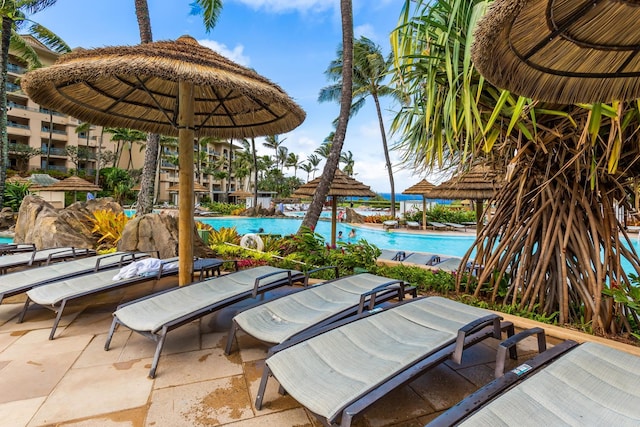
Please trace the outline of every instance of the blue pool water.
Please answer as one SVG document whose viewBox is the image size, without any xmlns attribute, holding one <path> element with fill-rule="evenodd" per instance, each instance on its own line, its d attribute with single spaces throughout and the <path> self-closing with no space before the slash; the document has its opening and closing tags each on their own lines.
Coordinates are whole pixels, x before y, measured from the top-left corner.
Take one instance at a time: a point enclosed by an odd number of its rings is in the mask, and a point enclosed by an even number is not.
<svg viewBox="0 0 640 427">
<path fill-rule="evenodd" d="M 337 223 L 337 232 L 342 231 L 344 236 L 343 241 L 348 242 L 354 242 L 360 239 L 364 239 L 382 249 L 403 250 L 409 252 L 431 252 L 451 256 L 462 256 L 467 251 L 474 241 L 474 236 L 471 232 L 468 236 L 457 236 L 419 235 L 397 231 L 389 232 Z M 198 220 L 211 225 L 214 229 L 235 227 L 239 234 L 256 233 L 261 227 L 266 233 L 286 235 L 297 233 L 303 219 L 289 218 L 256 218 L 238 217 L 236 218 L 199 218 Z M 323 236 L 326 242 L 330 241 L 331 225 L 330 221 L 319 221 L 315 231 Z M 352 228 L 356 229 L 356 239 L 348 239 L 347 236 Z"/>
<path fill-rule="evenodd" d="M 0 244 L 5 244 L 14 242 L 13 241 L 13 239 L 9 237 L 1 237 L 0 235 Z"/>
</svg>

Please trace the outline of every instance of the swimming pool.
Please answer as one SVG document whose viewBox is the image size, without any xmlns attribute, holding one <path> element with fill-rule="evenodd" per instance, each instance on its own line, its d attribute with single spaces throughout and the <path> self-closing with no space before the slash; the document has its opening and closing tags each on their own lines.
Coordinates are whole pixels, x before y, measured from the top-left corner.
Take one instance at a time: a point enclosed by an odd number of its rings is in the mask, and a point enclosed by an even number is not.
<svg viewBox="0 0 640 427">
<path fill-rule="evenodd" d="M 0 236 L 0 244 L 6 244 L 14 242 L 12 241 L 14 240 L 10 237 L 6 237 Z"/>
<path fill-rule="evenodd" d="M 382 249 L 403 250 L 409 252 L 430 252 L 450 256 L 463 256 L 475 240 L 475 236 L 471 233 L 467 236 L 455 236 L 421 235 L 397 231 L 390 232 L 349 225 L 350 224 L 338 223 L 336 231 L 343 233 L 345 242 L 354 242 L 360 239 L 364 239 L 368 242 Z M 215 229 L 235 227 L 240 234 L 257 233 L 261 227 L 266 233 L 286 235 L 297 233 L 303 219 L 291 218 L 261 218 L 235 217 L 233 218 L 198 218 L 201 222 L 209 224 Z M 323 236 L 326 242 L 330 241 L 331 225 L 330 221 L 319 221 L 315 231 Z M 352 228 L 356 229 L 356 238 L 349 239 L 347 236 Z"/>
</svg>

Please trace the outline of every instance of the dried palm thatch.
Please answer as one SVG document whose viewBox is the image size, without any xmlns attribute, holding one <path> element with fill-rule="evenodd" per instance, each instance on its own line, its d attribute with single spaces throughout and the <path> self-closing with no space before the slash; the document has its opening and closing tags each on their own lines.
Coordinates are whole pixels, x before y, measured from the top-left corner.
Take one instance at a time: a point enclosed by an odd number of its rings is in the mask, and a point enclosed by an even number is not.
<svg viewBox="0 0 640 427">
<path fill-rule="evenodd" d="M 375 197 L 376 193 L 371 190 L 370 187 L 358 181 L 337 169 L 330 187 L 328 194 L 332 199 L 332 214 L 331 219 L 332 223 L 331 234 L 331 244 L 336 245 L 336 237 L 337 197 Z M 293 194 L 293 196 L 313 196 L 322 178 L 318 177 L 298 188 Z"/>
<path fill-rule="evenodd" d="M 21 84 L 26 93 L 36 102 L 47 108 L 53 108 L 84 121 L 104 126 L 132 128 L 171 136 L 178 136 L 178 117 L 180 110 L 178 92 L 179 81 L 194 84 L 194 131 L 200 136 L 213 136 L 221 138 L 255 137 L 283 133 L 295 128 L 305 119 L 305 113 L 281 88 L 252 70 L 245 68 L 202 46 L 189 36 L 183 36 L 175 41 L 162 41 L 134 46 L 108 47 L 89 50 L 77 50 L 60 58 L 53 66 L 31 71 L 23 77 Z"/>
<path fill-rule="evenodd" d="M 370 187 L 360 182 L 349 176 L 340 170 L 336 170 L 328 195 L 328 196 L 349 197 L 375 197 L 376 193 L 371 190 Z M 313 196 L 322 177 L 318 177 L 298 188 L 293 194 L 295 196 Z"/>
<path fill-rule="evenodd" d="M 94 191 L 98 191 L 102 190 L 102 188 L 81 178 L 77 176 L 72 176 L 62 180 L 45 187 L 37 187 L 49 191 L 84 191 L 89 192 Z"/>
<path fill-rule="evenodd" d="M 253 196 L 253 194 L 249 192 L 242 190 L 235 190 L 228 195 L 240 199 L 246 199 Z"/>
<path fill-rule="evenodd" d="M 495 196 L 504 183 L 500 174 L 493 169 L 483 166 L 475 166 L 467 172 L 461 173 L 433 188 L 429 193 L 430 198 L 450 199 L 455 200 L 462 199 L 483 200 L 490 199 Z"/>
<path fill-rule="evenodd" d="M 425 178 L 419 182 L 403 191 L 402 194 L 413 194 L 422 195 L 423 199 L 423 207 L 422 211 L 423 215 L 422 224 L 422 228 L 426 230 L 426 198 L 430 195 L 430 191 L 434 189 L 435 185 L 429 182 Z"/>
<path fill-rule="evenodd" d="M 591 1 L 571 0 L 496 0 L 478 26 L 472 51 L 474 63 L 482 75 L 497 86 L 534 99 L 565 104 L 604 102 L 640 98 L 640 32 L 638 25 L 640 21 L 640 5 L 637 0 L 626 1 L 612 0 Z"/>
</svg>

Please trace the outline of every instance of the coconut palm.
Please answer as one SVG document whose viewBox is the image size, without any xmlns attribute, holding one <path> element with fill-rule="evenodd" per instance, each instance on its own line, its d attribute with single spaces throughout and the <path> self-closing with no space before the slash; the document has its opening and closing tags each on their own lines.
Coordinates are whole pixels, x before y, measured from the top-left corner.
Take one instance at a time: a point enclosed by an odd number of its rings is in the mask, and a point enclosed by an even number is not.
<svg viewBox="0 0 640 427">
<path fill-rule="evenodd" d="M 331 153 L 332 149 L 333 143 L 332 141 L 327 141 L 325 138 L 325 141 L 313 152 L 315 153 L 322 157 L 322 158 L 327 159 Z"/>
<path fill-rule="evenodd" d="M 299 169 L 301 165 L 300 156 L 294 153 L 289 153 L 286 160 L 285 165 L 289 168 L 293 168 L 294 170 L 294 177 L 297 178 L 297 173 L 298 167 Z"/>
<path fill-rule="evenodd" d="M 288 148 L 283 146 L 282 146 L 278 148 L 276 163 L 280 166 L 279 167 L 280 172 L 282 173 L 287 159 L 288 157 Z"/>
<path fill-rule="evenodd" d="M 83 122 L 76 127 L 75 132 L 77 134 L 84 134 L 86 138 L 86 144 L 84 152 L 88 156 L 89 152 L 89 146 L 90 136 L 91 124 L 87 122 Z M 86 159 L 88 162 L 88 158 Z"/>
<path fill-rule="evenodd" d="M 405 0 L 401 24 L 391 37 L 398 66 L 397 83 L 406 91 L 412 102 L 400 111 L 392 126 L 402 137 L 398 145 L 408 166 L 428 170 L 439 165 L 460 164 L 463 171 L 471 163 L 480 161 L 505 171 L 506 183 L 495 198 L 496 210 L 463 260 L 468 262 L 472 250 L 476 250 L 475 263 L 484 267 L 473 281 L 458 278 L 457 290 L 477 295 L 488 290 L 491 299 L 550 316 L 557 312 L 559 322 L 578 321 L 591 324 L 593 328 L 609 332 L 619 331 L 626 323 L 626 314 L 604 295 L 613 288 L 627 288 L 632 286 L 620 263 L 624 258 L 639 275 L 640 263 L 624 229 L 613 212 L 614 199 L 623 204 L 626 199 L 624 187 L 631 177 L 640 173 L 637 129 L 639 124 L 640 111 L 637 104 L 616 102 L 608 105 L 557 106 L 515 96 L 488 83 L 475 71 L 470 55 L 471 35 L 477 21 L 487 7 L 487 2 L 459 0 Z"/>
<path fill-rule="evenodd" d="M 312 167 L 313 177 L 315 180 L 315 172 L 319 170 L 318 167 L 322 160 L 317 156 L 314 154 L 312 154 L 307 157 L 307 160 Z"/>
<path fill-rule="evenodd" d="M 10 49 L 14 51 L 25 61 L 31 69 L 41 67 L 42 65 L 35 50 L 18 32 L 26 30 L 29 34 L 54 52 L 61 53 L 69 52 L 70 48 L 63 40 L 45 27 L 29 19 L 27 15 L 35 14 L 55 4 L 57 0 L 8 0 L 0 2 L 0 15 L 2 19 L 1 35 L 0 70 L 2 78 L 0 84 L 0 112 L 4 112 L 0 116 L 0 207 L 3 206 L 4 189 L 8 163 L 8 153 L 9 149 L 7 131 L 7 92 L 9 53 Z"/>
<path fill-rule="evenodd" d="M 306 179 L 307 183 L 310 179 L 310 176 L 311 172 L 315 170 L 313 165 L 309 162 L 305 162 L 300 165 L 300 169 L 307 173 L 307 177 Z"/>
<path fill-rule="evenodd" d="M 279 168 L 279 150 L 286 139 L 286 138 L 280 140 L 279 135 L 269 135 L 271 136 L 266 136 L 264 141 L 263 146 L 274 150 L 274 155 L 273 157 L 276 168 Z"/>
<path fill-rule="evenodd" d="M 343 170 L 347 175 L 352 176 L 353 174 L 354 162 L 353 155 L 351 151 L 347 151 L 345 154 L 345 152 L 341 153 L 340 159 L 340 163 L 344 163 L 345 165 L 343 169 Z"/>
<path fill-rule="evenodd" d="M 142 175 L 141 180 L 141 189 L 138 194 L 137 215 L 145 214 L 151 212 L 153 207 L 153 200 L 155 177 L 158 164 L 160 139 L 159 135 L 153 134 L 148 134 Z M 202 16 L 206 32 L 212 30 L 216 23 L 222 8 L 222 0 L 194 0 L 191 4 L 191 14 Z M 134 0 L 135 10 L 141 39 L 141 43 L 149 43 L 153 41 L 150 18 L 147 0 Z"/>
<path fill-rule="evenodd" d="M 343 67 L 341 76 L 342 80 L 340 103 L 340 109 L 331 152 L 326 161 L 322 176 L 308 210 L 302 222 L 301 227 L 314 228 L 319 218 L 332 181 L 336 171 L 346 134 L 352 100 L 353 72 L 353 13 L 351 0 L 340 0 L 343 53 Z"/>
<path fill-rule="evenodd" d="M 131 148 L 133 143 L 143 141 L 147 139 L 148 142 L 147 133 L 137 130 L 125 128 L 105 128 L 103 132 L 111 134 L 111 140 L 116 142 L 116 154 L 113 166 L 115 167 L 119 165 L 121 160 L 122 152 L 125 146 L 127 146 L 129 151 L 129 160 L 128 164 L 130 169 L 132 166 L 132 157 Z"/>
<path fill-rule="evenodd" d="M 393 58 L 389 55 L 386 59 L 383 55 L 380 47 L 368 38 L 362 36 L 353 43 L 353 85 L 352 89 L 353 99 L 350 114 L 355 115 L 365 104 L 366 98 L 371 97 L 375 105 L 389 179 L 391 194 L 391 215 L 395 217 L 395 190 L 393 173 L 380 101 L 380 97 L 390 97 L 401 100 L 401 92 L 395 88 L 384 83 L 390 73 Z M 319 96 L 319 102 L 334 101 L 339 101 L 342 88 L 341 83 L 343 63 L 343 53 L 340 47 L 337 53 L 337 58 L 331 62 L 325 73 L 328 78 L 335 83 L 321 89 Z"/>
</svg>

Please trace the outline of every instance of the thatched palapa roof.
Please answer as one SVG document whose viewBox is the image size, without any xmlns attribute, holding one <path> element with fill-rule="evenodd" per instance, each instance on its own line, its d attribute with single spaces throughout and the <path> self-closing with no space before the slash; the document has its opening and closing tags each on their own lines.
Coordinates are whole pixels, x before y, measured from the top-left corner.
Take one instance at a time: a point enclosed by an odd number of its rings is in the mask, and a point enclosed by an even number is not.
<svg viewBox="0 0 640 427">
<path fill-rule="evenodd" d="M 209 189 L 199 183 L 194 183 L 194 187 L 193 189 L 194 193 L 205 193 L 209 192 Z M 167 191 L 172 192 L 179 192 L 180 188 L 179 184 L 175 184 L 170 186 L 167 190 Z"/>
<path fill-rule="evenodd" d="M 567 104 L 605 102 L 640 98 L 640 2 L 633 0 L 628 1 L 612 0 L 589 1 L 567 0 L 496 0 L 478 25 L 472 52 L 474 63 L 482 75 L 494 85 L 537 100 Z"/>
<path fill-rule="evenodd" d="M 328 195 L 328 196 L 351 197 L 375 197 L 376 193 L 371 190 L 370 187 L 354 179 L 338 169 L 335 173 Z M 297 189 L 293 194 L 295 196 L 313 196 L 322 177 L 317 177 Z"/>
<path fill-rule="evenodd" d="M 436 186 L 424 179 L 419 182 L 408 188 L 401 193 L 404 194 L 414 194 L 418 195 L 429 196 L 430 191 Z"/>
<path fill-rule="evenodd" d="M 60 191 L 84 191 L 88 192 L 95 191 L 100 191 L 102 188 L 90 182 L 77 176 L 72 176 L 47 186 L 35 186 L 31 188 L 35 190 Z"/>
<path fill-rule="evenodd" d="M 229 192 L 229 196 L 235 197 L 239 199 L 245 199 L 253 196 L 253 193 L 248 192 L 243 190 L 236 190 L 230 193 Z"/>
<path fill-rule="evenodd" d="M 134 46 L 107 47 L 89 50 L 80 49 L 60 57 L 53 66 L 31 71 L 22 78 L 21 85 L 31 99 L 46 108 L 53 108 L 84 121 L 105 126 L 130 128 L 172 136 L 178 136 L 178 91 L 179 81 L 194 84 L 194 129 L 197 135 L 225 138 L 254 137 L 284 133 L 297 127 L 305 119 L 305 113 L 281 88 L 255 72 L 239 65 L 203 46 L 190 36 L 183 36 L 175 41 L 162 41 Z"/>
<path fill-rule="evenodd" d="M 442 183 L 430 191 L 429 198 L 452 199 L 461 199 L 484 200 L 492 198 L 497 192 L 502 185 L 503 181 L 502 177 L 494 170 L 490 168 L 481 166 L 476 166 L 469 171 L 455 176 L 449 180 Z"/>
</svg>

